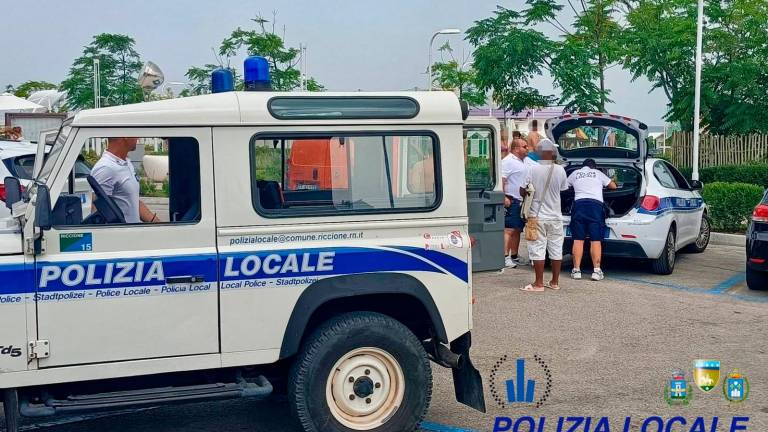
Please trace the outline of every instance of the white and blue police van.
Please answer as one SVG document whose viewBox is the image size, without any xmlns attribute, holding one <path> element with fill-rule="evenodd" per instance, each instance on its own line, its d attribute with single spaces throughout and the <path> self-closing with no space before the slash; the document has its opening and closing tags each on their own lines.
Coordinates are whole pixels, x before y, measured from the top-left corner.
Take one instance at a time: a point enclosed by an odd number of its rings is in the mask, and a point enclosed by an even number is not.
<svg viewBox="0 0 768 432">
<path fill-rule="evenodd" d="M 296 418 L 305 431 L 406 431 L 415 429 L 428 409 L 432 388 L 431 362 L 452 369 L 457 401 L 485 411 L 481 378 L 470 359 L 473 296 L 462 134 L 466 112 L 452 92 L 304 93 L 260 91 L 224 91 L 207 95 L 82 111 L 64 123 L 33 184 L 22 193 L 17 180 L 6 178 L 7 198 L 16 226 L 0 233 L 0 384 L 3 391 L 7 431 L 17 432 L 20 418 L 191 401 L 247 397 L 256 399 L 286 391 Z M 92 176 L 88 176 L 94 211 L 84 215 L 79 197 L 68 188 L 78 156 L 88 143 L 109 142 L 109 138 L 161 140 L 169 175 L 160 185 L 141 178 L 142 200 L 157 216 L 152 223 L 128 223 L 120 207 Z M 483 190 L 472 194 L 490 199 Z"/>
</svg>

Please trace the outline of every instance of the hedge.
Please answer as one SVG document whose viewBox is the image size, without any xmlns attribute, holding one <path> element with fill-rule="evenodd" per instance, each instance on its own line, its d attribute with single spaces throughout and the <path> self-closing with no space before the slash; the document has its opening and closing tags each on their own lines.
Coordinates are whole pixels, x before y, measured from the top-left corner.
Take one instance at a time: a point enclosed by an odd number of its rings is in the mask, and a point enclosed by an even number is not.
<svg viewBox="0 0 768 432">
<path fill-rule="evenodd" d="M 747 165 L 729 165 L 709 167 L 700 169 L 700 179 L 704 184 L 718 182 L 730 182 L 747 183 L 760 186 L 764 188 L 768 188 L 768 164 L 749 164 Z M 681 168 L 680 171 L 690 181 L 692 168 Z"/>
<path fill-rule="evenodd" d="M 744 231 L 755 206 L 761 201 L 764 191 L 762 187 L 753 184 L 739 183 L 714 182 L 709 184 L 705 183 L 702 191 L 702 195 L 709 209 L 709 213 L 713 230 L 731 232 Z"/>
</svg>

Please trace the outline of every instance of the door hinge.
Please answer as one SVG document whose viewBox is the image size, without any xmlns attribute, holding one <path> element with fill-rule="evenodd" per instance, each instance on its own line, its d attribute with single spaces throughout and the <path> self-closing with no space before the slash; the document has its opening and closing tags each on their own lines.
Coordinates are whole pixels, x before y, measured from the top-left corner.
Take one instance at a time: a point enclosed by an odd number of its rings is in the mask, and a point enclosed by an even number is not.
<svg viewBox="0 0 768 432">
<path fill-rule="evenodd" d="M 25 242 L 25 253 L 29 255 L 37 255 L 42 254 L 46 252 L 46 242 L 45 238 L 34 239 L 32 238 L 27 238 Z"/>
<path fill-rule="evenodd" d="M 50 351 L 50 345 L 48 340 L 38 340 L 34 341 L 30 341 L 28 345 L 28 360 L 40 359 L 49 357 Z"/>
</svg>

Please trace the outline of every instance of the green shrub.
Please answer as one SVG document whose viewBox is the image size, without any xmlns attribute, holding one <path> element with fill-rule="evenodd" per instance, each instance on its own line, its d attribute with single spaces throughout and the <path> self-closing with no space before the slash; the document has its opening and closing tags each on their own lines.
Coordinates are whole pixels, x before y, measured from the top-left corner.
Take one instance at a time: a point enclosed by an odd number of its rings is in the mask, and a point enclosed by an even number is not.
<svg viewBox="0 0 768 432">
<path fill-rule="evenodd" d="M 768 188 L 768 164 L 748 164 L 746 165 L 729 165 L 709 167 L 700 169 L 700 180 L 705 183 L 724 182 L 731 182 L 747 183 L 760 186 L 764 188 Z M 681 168 L 680 171 L 687 179 L 691 178 L 692 168 Z"/>
<path fill-rule="evenodd" d="M 764 191 L 762 187 L 753 184 L 739 183 L 714 182 L 709 184 L 705 183 L 702 195 L 709 208 L 709 214 L 714 230 L 731 232 L 738 231 L 744 231 L 754 208 L 761 200 Z"/>
</svg>

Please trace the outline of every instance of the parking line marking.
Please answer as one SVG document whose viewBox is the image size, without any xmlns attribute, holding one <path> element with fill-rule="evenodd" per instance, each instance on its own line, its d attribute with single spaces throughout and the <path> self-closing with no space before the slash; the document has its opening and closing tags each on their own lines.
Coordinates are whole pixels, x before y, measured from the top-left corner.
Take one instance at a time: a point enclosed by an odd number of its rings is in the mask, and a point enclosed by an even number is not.
<svg viewBox="0 0 768 432">
<path fill-rule="evenodd" d="M 732 294 L 725 292 L 714 292 L 714 289 L 707 289 L 694 287 L 690 287 L 676 284 L 650 281 L 635 277 L 619 276 L 612 276 L 605 278 L 607 279 L 622 280 L 630 282 L 672 289 L 674 290 L 690 292 L 700 294 L 721 295 L 725 295 L 730 298 L 734 298 L 749 302 L 768 303 L 768 297 L 756 295 Z M 731 279 L 721 282 L 724 283 Z M 738 284 L 737 282 L 732 285 Z"/>
<path fill-rule="evenodd" d="M 746 272 L 741 272 L 721 282 L 709 291 L 713 292 L 711 293 L 722 294 L 728 290 L 736 285 L 745 281 L 746 279 Z"/>
<path fill-rule="evenodd" d="M 426 421 L 420 422 L 420 430 L 428 431 L 433 432 L 477 432 L 471 429 L 465 429 L 452 426 L 439 424 Z"/>
</svg>

